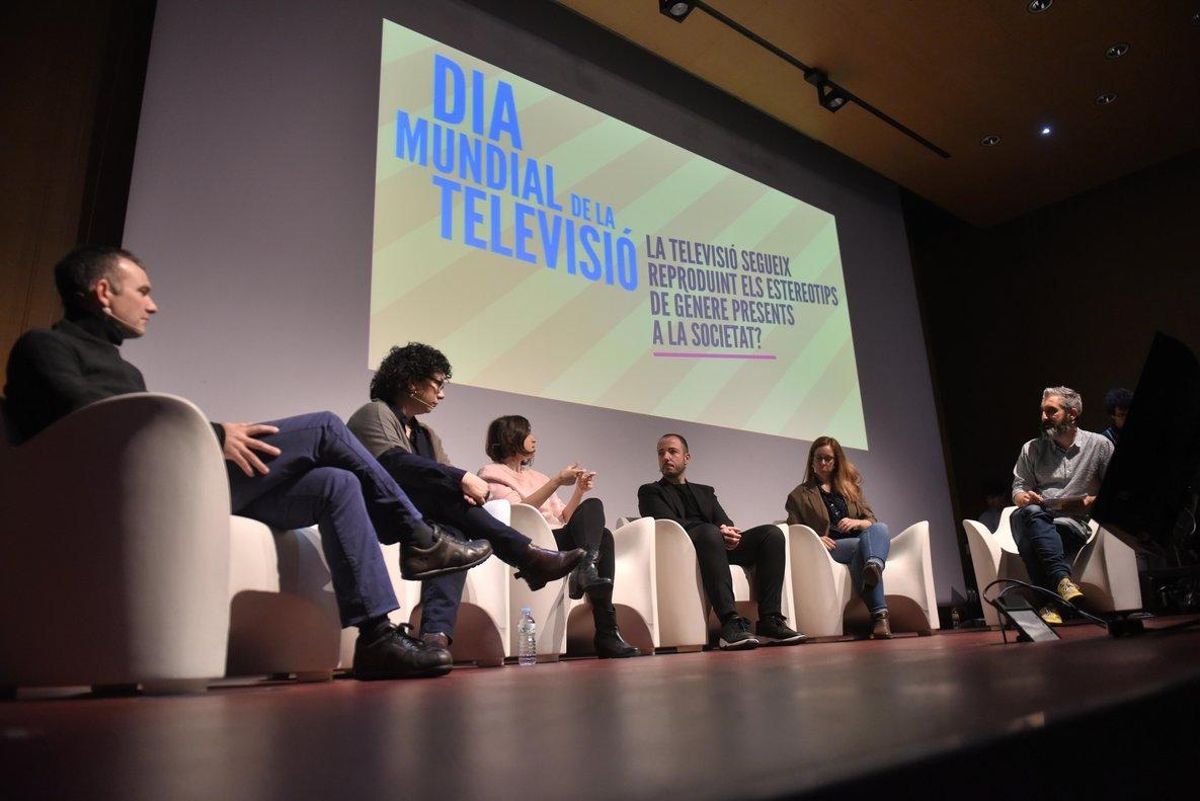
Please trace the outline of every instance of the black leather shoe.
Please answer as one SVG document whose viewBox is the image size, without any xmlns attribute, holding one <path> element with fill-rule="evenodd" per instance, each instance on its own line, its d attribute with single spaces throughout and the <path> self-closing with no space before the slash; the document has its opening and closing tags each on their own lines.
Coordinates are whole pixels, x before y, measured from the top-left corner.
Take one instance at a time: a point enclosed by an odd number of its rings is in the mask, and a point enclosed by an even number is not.
<svg viewBox="0 0 1200 801">
<path fill-rule="evenodd" d="M 488 542 L 480 540 L 462 541 L 441 530 L 436 524 L 432 524 L 434 543 L 428 548 L 422 548 L 410 543 L 402 544 L 400 562 L 402 577 L 409 580 L 421 580 L 444 574 L 465 570 L 480 564 L 492 554 L 492 546 Z"/>
<path fill-rule="evenodd" d="M 594 643 L 596 654 L 600 659 L 613 658 L 627 658 L 641 655 L 640 649 L 625 641 L 623 639 L 618 629 L 614 628 L 610 630 L 597 630 L 594 639 Z"/>
<path fill-rule="evenodd" d="M 571 599 L 581 599 L 586 592 L 612 585 L 612 579 L 599 576 L 597 568 L 598 550 L 589 548 L 586 555 L 572 571 L 568 578 L 568 594 Z"/>
<path fill-rule="evenodd" d="M 453 661 L 448 650 L 431 646 L 413 638 L 407 632 L 408 625 L 397 627 L 389 625 L 367 642 L 361 633 L 356 641 L 353 665 L 353 676 L 360 680 L 375 680 L 440 676 L 450 671 Z"/>
<path fill-rule="evenodd" d="M 571 572 L 588 553 L 582 548 L 576 548 L 569 551 L 554 551 L 541 548 L 530 544 L 522 558 L 515 578 L 524 578 L 531 590 L 539 590 L 549 581 L 559 579 Z"/>
</svg>

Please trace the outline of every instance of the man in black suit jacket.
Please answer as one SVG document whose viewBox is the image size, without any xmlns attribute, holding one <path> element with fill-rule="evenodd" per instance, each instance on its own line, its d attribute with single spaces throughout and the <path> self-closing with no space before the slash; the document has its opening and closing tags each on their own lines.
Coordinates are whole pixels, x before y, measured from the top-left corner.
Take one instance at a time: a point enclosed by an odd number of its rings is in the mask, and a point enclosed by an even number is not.
<svg viewBox="0 0 1200 801">
<path fill-rule="evenodd" d="M 785 540 L 777 525 L 763 525 L 744 531 L 736 527 L 719 503 L 712 487 L 688 482 L 684 476 L 690 457 L 686 438 L 674 433 L 662 436 L 657 444 L 659 467 L 663 477 L 658 482 L 642 485 L 638 492 L 640 515 L 675 520 L 686 530 L 696 549 L 703 585 L 709 601 L 722 624 L 719 645 L 724 650 L 753 648 L 764 642 L 771 644 L 796 644 L 807 638 L 789 627 L 781 612 L 781 598 L 785 564 Z M 737 615 L 729 567 L 730 563 L 754 568 L 758 597 L 759 619 L 754 635 L 750 631 L 749 622 Z"/>
</svg>

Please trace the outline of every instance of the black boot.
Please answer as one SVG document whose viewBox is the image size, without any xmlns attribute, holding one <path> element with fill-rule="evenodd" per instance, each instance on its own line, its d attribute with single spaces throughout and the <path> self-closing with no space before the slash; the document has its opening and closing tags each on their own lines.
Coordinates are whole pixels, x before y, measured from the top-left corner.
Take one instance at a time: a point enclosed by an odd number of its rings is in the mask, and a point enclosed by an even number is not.
<svg viewBox="0 0 1200 801">
<path fill-rule="evenodd" d="M 640 649 L 624 640 L 621 635 L 618 628 L 614 625 L 611 629 L 597 629 L 594 639 L 594 643 L 596 654 L 600 659 L 613 658 L 627 658 L 641 655 Z"/>
<path fill-rule="evenodd" d="M 571 599 L 581 599 L 586 591 L 590 594 L 601 587 L 612 585 L 612 579 L 601 577 L 597 570 L 598 548 L 589 547 L 586 555 L 569 575 L 568 580 L 568 594 Z"/>
<path fill-rule="evenodd" d="M 623 640 L 618 628 L 615 608 L 612 602 L 613 589 L 611 579 L 605 579 L 605 583 L 601 583 L 587 593 L 592 606 L 592 610 L 595 627 L 594 645 L 596 654 L 600 659 L 613 658 L 625 658 L 641 655 L 640 649 Z"/>
</svg>

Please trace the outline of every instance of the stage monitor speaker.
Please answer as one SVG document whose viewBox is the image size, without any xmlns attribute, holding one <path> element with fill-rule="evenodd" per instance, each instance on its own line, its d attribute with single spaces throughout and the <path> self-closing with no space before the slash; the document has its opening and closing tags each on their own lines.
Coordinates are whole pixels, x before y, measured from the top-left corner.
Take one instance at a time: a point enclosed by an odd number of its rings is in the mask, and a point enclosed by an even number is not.
<svg viewBox="0 0 1200 801">
<path fill-rule="evenodd" d="M 1042 642 L 1059 640 L 1058 634 L 1048 626 L 1024 598 L 1014 595 L 1001 595 L 992 602 L 1000 613 L 1004 621 L 1017 629 L 1017 642 Z"/>
</svg>

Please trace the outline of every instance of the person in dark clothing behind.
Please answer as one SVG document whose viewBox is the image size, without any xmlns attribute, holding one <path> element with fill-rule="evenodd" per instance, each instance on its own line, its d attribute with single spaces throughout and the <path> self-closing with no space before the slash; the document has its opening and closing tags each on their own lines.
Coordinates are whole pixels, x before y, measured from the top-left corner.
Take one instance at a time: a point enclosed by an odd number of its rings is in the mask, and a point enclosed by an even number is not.
<svg viewBox="0 0 1200 801">
<path fill-rule="evenodd" d="M 429 526 L 396 483 L 360 445 L 335 415 L 325 412 L 262 423 L 213 423 L 214 433 L 226 459 L 233 512 L 284 530 L 318 524 L 343 626 L 358 627 L 353 669 L 357 678 L 376 679 L 439 675 L 450 670 L 450 653 L 418 641 L 389 622 L 387 615 L 398 606 L 378 543 L 401 542 L 401 570 L 407 578 L 425 578 L 463 570 L 483 562 L 492 553 L 488 543 L 463 543 Z M 12 348 L 7 367 L 6 410 L 20 441 L 28 440 L 63 416 L 103 398 L 147 391 L 141 372 L 121 357 L 119 347 L 125 339 L 143 336 L 157 307 L 152 298 L 150 280 L 140 261 L 130 252 L 109 246 L 81 246 L 65 256 L 55 269 L 55 280 L 66 314 L 52 329 L 27 331 Z"/>
<path fill-rule="evenodd" d="M 1112 388 L 1106 393 L 1104 401 L 1106 412 L 1110 419 L 1110 425 L 1101 433 L 1115 445 L 1119 443 L 1120 436 L 1126 420 L 1133 398 L 1133 393 L 1125 388 Z"/>
<path fill-rule="evenodd" d="M 421 343 L 409 343 L 403 347 L 393 347 L 381 363 L 370 384 L 371 401 L 358 409 L 346 425 L 430 518 L 451 530 L 490 541 L 498 558 L 516 567 L 533 591 L 571 572 L 587 554 L 580 548 L 552 551 L 532 545 L 529 538 L 495 518 L 481 507 L 489 495 L 488 484 L 473 473 L 451 465 L 437 434 L 417 417 L 432 412 L 445 397 L 445 385 L 451 374 L 450 362 L 439 350 Z M 443 647 L 450 646 L 466 576 L 439 576 L 422 583 L 422 640 Z"/>
<path fill-rule="evenodd" d="M 796 644 L 807 638 L 789 627 L 780 610 L 785 564 L 785 538 L 775 525 L 763 525 L 744 531 L 736 527 L 720 505 L 712 487 L 688 482 L 684 475 L 691 456 L 683 435 L 671 433 L 660 437 L 657 447 L 661 481 L 640 486 L 638 491 L 639 513 L 644 516 L 675 520 L 686 530 L 695 547 L 705 593 L 721 624 L 719 647 L 725 650 L 755 648 L 763 641 L 778 644 Z M 759 618 L 754 635 L 750 633 L 748 620 L 737 616 L 729 565 L 754 566 L 759 598 Z"/>
</svg>

